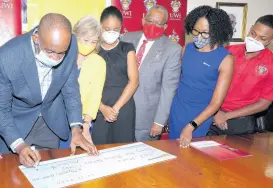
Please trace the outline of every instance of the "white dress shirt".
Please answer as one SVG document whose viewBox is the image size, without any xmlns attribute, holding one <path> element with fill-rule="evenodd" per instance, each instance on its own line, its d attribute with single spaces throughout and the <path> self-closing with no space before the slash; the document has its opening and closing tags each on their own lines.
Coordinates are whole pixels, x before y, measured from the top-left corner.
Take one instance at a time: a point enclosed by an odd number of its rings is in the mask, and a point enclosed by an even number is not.
<svg viewBox="0 0 273 188">
<path fill-rule="evenodd" d="M 140 40 L 136 50 L 136 55 L 140 49 L 141 45 L 142 45 L 144 40 L 146 40 L 148 41 L 145 47 L 145 50 L 142 57 L 139 68 L 139 70 L 141 66 L 144 59 L 151 48 L 154 42 L 155 41 L 150 41 L 148 40 L 147 39 L 143 33 L 142 36 Z"/>
<path fill-rule="evenodd" d="M 41 91 L 42 100 L 44 100 L 44 98 L 49 88 L 52 81 L 52 68 L 46 66 L 37 60 L 36 59 L 36 63 L 38 74 L 39 80 Z"/>
<path fill-rule="evenodd" d="M 136 49 L 136 54 L 137 54 L 140 48 L 143 43 L 144 40 L 146 40 L 148 41 L 145 47 L 145 50 L 142 57 L 139 68 L 140 70 L 143 61 L 151 48 L 154 42 L 155 41 L 150 41 L 148 40 L 147 39 L 143 33 L 142 36 Z M 153 122 L 156 124 L 163 127 L 165 126 L 156 122 Z"/>
<path fill-rule="evenodd" d="M 39 80 L 41 92 L 42 100 L 44 100 L 44 98 L 51 84 L 52 80 L 52 67 L 49 67 L 45 65 L 41 62 L 36 59 L 36 65 L 38 73 Z M 31 37 L 31 44 L 34 55 L 34 57 L 36 53 L 35 46 L 35 45 Z M 38 31 L 37 29 L 33 32 L 36 33 Z"/>
</svg>

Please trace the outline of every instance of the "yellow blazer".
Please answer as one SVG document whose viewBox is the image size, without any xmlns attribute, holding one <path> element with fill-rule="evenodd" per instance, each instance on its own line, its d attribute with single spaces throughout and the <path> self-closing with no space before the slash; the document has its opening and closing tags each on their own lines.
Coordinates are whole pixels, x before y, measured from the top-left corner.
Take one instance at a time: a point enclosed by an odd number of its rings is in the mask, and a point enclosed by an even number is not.
<svg viewBox="0 0 273 188">
<path fill-rule="evenodd" d="M 91 53 L 87 58 L 87 59 L 82 62 L 81 69 L 78 81 L 80 86 L 80 90 L 81 98 L 83 109 L 83 115 L 87 114 L 88 115 L 92 117 L 92 119 L 96 119 L 97 114 L 101 101 L 103 88 L 104 86 L 106 74 L 106 64 L 103 58 L 98 55 L 99 54 Z"/>
</svg>

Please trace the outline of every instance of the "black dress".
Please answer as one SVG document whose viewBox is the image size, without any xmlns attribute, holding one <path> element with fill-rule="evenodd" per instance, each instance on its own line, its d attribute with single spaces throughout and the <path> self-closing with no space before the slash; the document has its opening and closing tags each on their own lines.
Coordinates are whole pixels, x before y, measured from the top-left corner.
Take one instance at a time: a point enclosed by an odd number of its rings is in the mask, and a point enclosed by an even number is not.
<svg viewBox="0 0 273 188">
<path fill-rule="evenodd" d="M 106 62 L 106 79 L 102 95 L 102 103 L 108 106 L 113 107 L 116 102 L 120 97 L 124 89 L 128 83 L 127 62 L 127 56 L 130 51 L 135 51 L 134 46 L 130 43 L 120 42 L 114 49 L 108 50 L 101 49 L 99 55 L 103 57 Z M 135 105 L 134 101 L 132 97 L 120 110 L 117 121 L 110 123 L 105 121 L 104 117 L 100 111 L 99 112 L 92 131 L 92 138 L 95 144 L 107 144 L 111 143 L 132 142 L 134 141 L 135 123 Z"/>
</svg>

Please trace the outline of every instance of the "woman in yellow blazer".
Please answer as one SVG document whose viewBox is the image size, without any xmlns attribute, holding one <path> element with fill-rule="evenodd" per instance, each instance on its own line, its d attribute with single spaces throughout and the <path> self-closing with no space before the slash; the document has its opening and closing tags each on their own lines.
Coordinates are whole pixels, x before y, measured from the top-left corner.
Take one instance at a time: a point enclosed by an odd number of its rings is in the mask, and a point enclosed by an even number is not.
<svg viewBox="0 0 273 188">
<path fill-rule="evenodd" d="M 86 139 L 92 144 L 93 144 L 90 132 L 91 122 L 96 119 L 96 116 L 101 102 L 102 94 L 103 89 L 106 75 L 106 64 L 103 58 L 97 54 L 98 50 L 98 43 L 101 29 L 97 20 L 91 16 L 85 16 L 79 20 L 76 24 L 73 29 L 73 33 L 76 37 L 78 42 L 78 50 L 79 52 L 77 62 L 79 73 L 79 79 L 78 79 L 80 87 L 81 98 L 83 109 L 83 134 Z M 61 142 L 60 148 L 65 148 L 69 147 L 70 140 L 65 142 Z"/>
</svg>

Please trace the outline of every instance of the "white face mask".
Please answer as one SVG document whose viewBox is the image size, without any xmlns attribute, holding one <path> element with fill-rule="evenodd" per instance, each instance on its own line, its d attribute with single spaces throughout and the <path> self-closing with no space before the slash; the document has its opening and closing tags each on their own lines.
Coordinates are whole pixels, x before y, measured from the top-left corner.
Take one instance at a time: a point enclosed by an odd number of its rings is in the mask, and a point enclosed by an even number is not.
<svg viewBox="0 0 273 188">
<path fill-rule="evenodd" d="M 257 52 L 265 49 L 265 46 L 259 41 L 258 41 L 251 37 L 246 37 L 246 43 L 245 41 L 246 45 L 246 51 L 249 52 Z"/>
<path fill-rule="evenodd" d="M 59 60 L 53 60 L 47 56 L 47 54 L 41 50 L 40 53 L 35 55 L 36 59 L 46 66 L 49 67 L 53 67 L 58 65 L 63 61 L 64 57 L 63 57 Z"/>
<path fill-rule="evenodd" d="M 116 42 L 118 39 L 120 35 L 120 33 L 115 31 L 105 31 L 102 33 L 102 37 L 105 43 L 110 44 L 110 45 Z"/>
<path fill-rule="evenodd" d="M 46 66 L 51 68 L 58 65 L 63 61 L 64 57 L 64 55 L 61 59 L 57 60 L 53 60 L 50 58 L 48 56 L 43 50 L 41 50 L 40 45 L 38 45 L 40 50 L 40 51 L 37 55 L 37 53 L 35 54 L 35 58 L 40 62 Z"/>
</svg>

